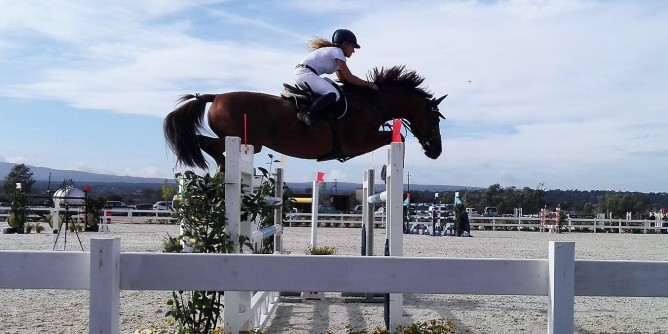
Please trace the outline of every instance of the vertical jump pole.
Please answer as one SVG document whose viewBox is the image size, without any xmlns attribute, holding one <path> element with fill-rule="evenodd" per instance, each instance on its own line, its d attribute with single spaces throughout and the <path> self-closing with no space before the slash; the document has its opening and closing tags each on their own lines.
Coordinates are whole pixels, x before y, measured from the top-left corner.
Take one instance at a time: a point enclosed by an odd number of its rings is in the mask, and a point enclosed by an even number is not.
<svg viewBox="0 0 668 334">
<path fill-rule="evenodd" d="M 393 257 L 403 257 L 403 181 L 404 159 L 404 142 L 394 142 L 390 144 L 386 179 L 387 189 L 387 221 L 386 225 L 389 242 L 389 255 Z M 389 310 L 389 317 L 390 331 L 394 334 L 398 325 L 403 324 L 403 295 L 400 293 L 390 293 Z M 399 131 L 396 126 L 394 131 Z"/>
<path fill-rule="evenodd" d="M 276 197 L 282 200 L 283 198 L 283 168 L 276 168 L 276 182 L 275 197 Z M 274 253 L 283 254 L 282 243 L 282 233 L 278 233 L 274 235 Z M 279 225 L 283 226 L 283 204 L 275 209 L 274 216 L 274 225 Z"/>
<path fill-rule="evenodd" d="M 226 157 L 225 162 L 225 217 L 227 221 L 227 225 L 233 245 L 233 253 L 240 253 L 244 246 L 239 244 L 239 235 L 251 236 L 251 220 L 241 222 L 241 197 L 244 187 L 248 187 L 248 191 L 252 191 L 253 171 L 253 161 L 254 147 L 249 145 L 241 145 L 240 137 L 225 137 L 225 144 Z M 239 313 L 250 308 L 252 291 L 225 291 L 225 300 L 224 327 L 231 332 L 237 333 L 250 327 L 249 321 L 240 322 Z M 243 253 L 250 253 L 250 248 L 244 248 Z M 257 229 L 256 225 L 253 230 Z"/>
<path fill-rule="evenodd" d="M 311 222 L 311 249 L 317 248 L 317 236 L 318 218 L 319 196 L 319 181 L 313 181 L 312 192 L 312 208 L 311 213 L 312 211 Z"/>
<path fill-rule="evenodd" d="M 368 198 L 374 195 L 375 183 L 374 179 L 375 173 L 373 169 L 369 169 L 364 173 L 362 198 L 364 199 L 363 203 L 362 230 L 362 243 L 361 256 L 373 256 L 373 252 L 374 246 L 373 242 L 374 238 L 374 204 L 368 202 Z"/>
</svg>

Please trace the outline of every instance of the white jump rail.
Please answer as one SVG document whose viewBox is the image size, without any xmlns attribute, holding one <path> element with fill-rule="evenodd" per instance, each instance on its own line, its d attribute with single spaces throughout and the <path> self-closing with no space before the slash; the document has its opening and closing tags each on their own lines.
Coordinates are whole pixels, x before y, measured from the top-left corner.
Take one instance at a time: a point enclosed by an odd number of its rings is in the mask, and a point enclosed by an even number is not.
<svg viewBox="0 0 668 334">
<path fill-rule="evenodd" d="M 362 194 L 366 201 L 362 211 L 362 220 L 365 251 L 366 256 L 373 256 L 374 228 L 374 205 L 380 203 L 386 203 L 387 212 L 386 221 L 386 246 L 389 250 L 389 257 L 403 257 L 403 186 L 404 142 L 392 142 L 388 151 L 385 181 L 387 190 L 375 195 L 374 170 L 367 170 L 364 175 Z M 390 292 L 389 299 L 389 329 L 394 330 L 398 325 L 403 324 L 403 294 L 392 291 L 385 291 Z M 374 291 L 364 291 L 369 294 Z"/>
<path fill-rule="evenodd" d="M 668 262 L 610 261 L 574 260 L 574 242 L 549 242 L 549 259 L 475 259 L 327 256 L 221 254 L 153 253 L 120 253 L 121 239 L 91 239 L 90 253 L 72 252 L 0 251 L 0 289 L 81 289 L 90 291 L 89 321 L 89 333 L 119 333 L 120 291 L 127 290 L 286 291 L 310 290 L 315 291 L 347 292 L 506 295 L 535 295 L 548 297 L 548 333 L 572 333 L 574 326 L 574 296 L 643 297 L 668 297 L 665 283 L 668 279 Z M 173 267 L 199 267 L 199 271 L 173 271 Z M 262 268 L 273 275 L 257 275 L 257 268 Z M 418 279 L 422 284 L 413 284 Z"/>
</svg>

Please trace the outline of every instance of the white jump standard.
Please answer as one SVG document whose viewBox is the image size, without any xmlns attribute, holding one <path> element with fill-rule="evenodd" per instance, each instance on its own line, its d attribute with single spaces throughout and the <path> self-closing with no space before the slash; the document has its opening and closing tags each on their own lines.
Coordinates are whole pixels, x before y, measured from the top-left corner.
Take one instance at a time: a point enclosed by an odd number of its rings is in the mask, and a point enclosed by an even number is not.
<svg viewBox="0 0 668 334">
<path fill-rule="evenodd" d="M 385 202 L 387 210 L 385 255 L 393 257 L 403 257 L 403 192 L 404 142 L 392 142 L 388 151 L 388 163 L 386 167 L 386 190 L 378 194 L 373 194 L 374 190 L 373 170 L 366 171 L 363 183 L 363 198 L 366 198 L 366 202 L 363 206 L 362 219 L 365 253 L 368 257 L 373 255 L 373 229 L 374 223 L 373 218 L 374 204 Z M 389 303 L 386 307 L 385 322 L 390 330 L 394 331 L 397 325 L 403 324 L 403 295 L 399 293 L 389 293 Z"/>
</svg>

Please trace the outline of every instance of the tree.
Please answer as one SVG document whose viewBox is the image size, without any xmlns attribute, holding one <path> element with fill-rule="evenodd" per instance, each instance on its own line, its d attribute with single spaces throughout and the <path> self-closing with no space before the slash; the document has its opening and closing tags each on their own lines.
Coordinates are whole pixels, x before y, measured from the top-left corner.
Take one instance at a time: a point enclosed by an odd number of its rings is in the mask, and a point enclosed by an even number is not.
<svg viewBox="0 0 668 334">
<path fill-rule="evenodd" d="M 167 179 L 166 178 L 163 182 L 162 187 L 162 198 L 167 201 L 171 200 L 176 193 L 176 189 L 175 186 L 169 184 Z"/>
<path fill-rule="evenodd" d="M 521 200 L 521 206 L 525 213 L 538 213 L 545 205 L 545 192 L 542 188 L 542 183 L 538 185 L 536 191 L 528 187 L 524 187 L 522 191 Z"/>
<path fill-rule="evenodd" d="M 31 190 L 32 186 L 34 183 L 33 174 L 28 167 L 23 164 L 19 164 L 14 166 L 4 179 L 3 189 L 11 201 L 10 226 L 17 228 L 17 233 L 23 233 L 26 220 L 26 208 Z"/>
<path fill-rule="evenodd" d="M 13 167 L 4 179 L 3 186 L 3 190 L 7 197 L 11 197 L 17 190 L 17 183 L 21 183 L 21 191 L 27 194 L 31 194 L 32 187 L 35 182 L 33 178 L 33 174 L 28 167 L 24 164 L 18 164 Z"/>
</svg>

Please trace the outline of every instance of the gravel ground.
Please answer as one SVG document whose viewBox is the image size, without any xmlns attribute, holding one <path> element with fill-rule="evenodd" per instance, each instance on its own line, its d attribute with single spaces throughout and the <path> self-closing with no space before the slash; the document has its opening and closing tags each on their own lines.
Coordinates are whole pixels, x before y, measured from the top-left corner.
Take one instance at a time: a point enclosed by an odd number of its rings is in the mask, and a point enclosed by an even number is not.
<svg viewBox="0 0 668 334">
<path fill-rule="evenodd" d="M 473 231 L 473 238 L 436 237 L 404 235 L 404 256 L 470 258 L 548 258 L 548 241 L 575 241 L 576 259 L 668 260 L 668 236 L 653 234 L 594 234 L 576 233 L 554 234 L 531 232 L 494 231 Z M 433 319 L 439 317 L 455 320 L 458 333 L 545 333 L 547 328 L 547 297 L 525 296 L 423 295 L 407 294 L 404 298 L 404 321 L 409 322 Z M 88 291 L 62 290 L 0 290 L 0 333 L 86 333 L 88 324 Z M 287 298 L 278 308 L 265 333 L 323 333 L 328 330 L 334 333 L 345 333 L 345 326 L 349 324 L 356 329 L 371 329 L 383 325 L 381 304 L 349 303 L 338 293 L 327 293 L 325 301 L 310 301 L 303 303 L 298 298 Z M 668 333 L 668 298 L 624 298 L 576 297 L 575 310 L 576 333 Z M 121 291 L 121 333 L 132 333 L 140 327 L 164 323 L 165 303 L 172 292 Z M 90 237 L 121 237 L 122 252 L 138 251 L 160 252 L 162 239 L 168 233 L 173 236 L 178 234 L 178 227 L 171 225 L 147 225 L 113 224 L 109 233 L 79 233 L 84 249 L 88 250 Z M 357 255 L 360 248 L 360 229 L 344 228 L 319 228 L 318 245 L 336 247 L 338 255 Z M 23 235 L 0 235 L 0 250 L 52 250 L 54 238 L 47 233 Z M 285 228 L 284 248 L 293 254 L 303 254 L 310 241 L 310 228 L 304 227 Z M 62 234 L 57 250 L 80 251 L 76 234 L 69 232 L 65 248 Z M 382 229 L 376 229 L 375 254 L 381 254 L 386 231 Z"/>
</svg>

